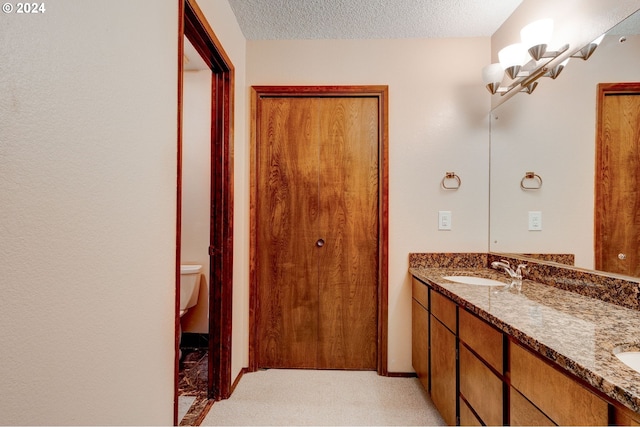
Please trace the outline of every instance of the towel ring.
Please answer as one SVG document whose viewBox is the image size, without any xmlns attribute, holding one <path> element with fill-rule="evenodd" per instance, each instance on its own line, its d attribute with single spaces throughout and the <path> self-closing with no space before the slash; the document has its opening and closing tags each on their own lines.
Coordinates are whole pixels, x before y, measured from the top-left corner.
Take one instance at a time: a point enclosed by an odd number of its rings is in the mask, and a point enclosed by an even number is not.
<svg viewBox="0 0 640 427">
<path fill-rule="evenodd" d="M 540 189 L 542 186 L 543 182 L 541 177 L 533 172 L 526 172 L 520 183 L 520 187 L 524 190 L 533 190 Z M 529 186 L 525 185 L 525 181 L 531 181 L 531 180 L 535 181 L 534 184 L 530 184 Z"/>
<path fill-rule="evenodd" d="M 457 190 L 461 185 L 461 180 L 458 175 L 455 174 L 455 172 L 446 172 L 445 176 L 444 177 L 441 182 L 441 185 L 443 189 L 452 190 Z M 447 185 L 447 181 L 448 182 L 452 180 L 456 181 L 455 182 L 455 183 L 451 185 Z"/>
</svg>

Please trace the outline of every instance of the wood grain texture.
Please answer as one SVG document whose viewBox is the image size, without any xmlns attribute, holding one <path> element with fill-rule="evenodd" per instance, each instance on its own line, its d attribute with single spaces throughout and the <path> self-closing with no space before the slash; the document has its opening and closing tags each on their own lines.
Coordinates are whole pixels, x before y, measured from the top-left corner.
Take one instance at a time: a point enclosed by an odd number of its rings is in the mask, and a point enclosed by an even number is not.
<svg viewBox="0 0 640 427">
<path fill-rule="evenodd" d="M 479 359 L 468 350 L 466 346 L 460 344 L 459 349 L 459 363 L 460 393 L 475 411 L 485 425 L 503 425 L 503 381 L 497 376 Z"/>
<path fill-rule="evenodd" d="M 425 309 L 429 310 L 429 304 L 428 299 L 429 287 L 414 277 L 412 277 L 412 294 L 413 298 L 417 300 Z"/>
<path fill-rule="evenodd" d="M 431 290 L 430 293 L 431 303 L 430 308 L 430 312 L 444 324 L 448 328 L 454 333 L 457 333 L 457 315 L 456 313 L 457 305 L 452 301 L 438 292 Z"/>
<path fill-rule="evenodd" d="M 623 83 L 619 84 L 602 84 L 598 85 L 596 172 L 596 184 L 595 247 L 596 269 L 633 276 L 640 276 L 640 83 Z M 618 254 L 625 254 L 624 260 L 620 258 Z"/>
<path fill-rule="evenodd" d="M 472 411 L 464 400 L 460 398 L 460 404 L 459 402 L 460 410 L 460 426 L 481 426 L 483 425 L 480 421 Z"/>
<path fill-rule="evenodd" d="M 387 332 L 388 328 L 388 206 L 389 173 L 388 158 L 388 86 L 252 86 L 251 91 L 250 203 L 249 289 L 249 371 L 256 371 L 259 366 L 260 329 L 259 320 L 261 311 L 258 287 L 259 280 L 258 230 L 262 216 L 258 209 L 258 199 L 262 192 L 258 178 L 260 168 L 258 159 L 261 148 L 260 140 L 262 132 L 260 127 L 261 105 L 264 99 L 283 97 L 321 98 L 330 97 L 367 97 L 377 99 L 379 107 L 377 112 L 378 122 L 379 159 L 378 182 L 378 239 L 377 316 L 377 372 L 381 375 L 390 375 L 387 364 L 388 342 Z"/>
<path fill-rule="evenodd" d="M 502 333 L 480 318 L 461 308 L 459 311 L 459 338 L 478 354 L 478 355 L 498 373 L 503 374 L 503 337 Z"/>
<path fill-rule="evenodd" d="M 318 324 L 318 262 L 316 245 L 318 221 L 318 204 L 319 146 L 312 131 L 319 126 L 311 98 L 292 99 L 272 98 L 263 100 L 260 126 L 263 131 L 258 161 L 260 166 L 258 175 L 261 191 L 258 203 L 262 226 L 258 228 L 259 285 L 260 305 L 260 367 L 287 368 L 316 368 Z"/>
<path fill-rule="evenodd" d="M 429 314 L 425 307 L 418 303 L 417 299 L 412 299 L 412 365 L 421 383 L 426 391 L 429 391 Z"/>
<path fill-rule="evenodd" d="M 456 387 L 456 336 L 436 318 L 432 315 L 430 321 L 431 347 L 431 397 L 434 404 L 440 413 L 444 421 L 449 425 L 456 425 L 456 404 L 458 399 Z M 432 293 L 432 297 L 437 294 Z"/>
<path fill-rule="evenodd" d="M 613 405 L 613 410 L 611 416 L 611 421 L 610 425 L 623 426 L 640 426 L 640 414 L 637 413 L 617 403 Z"/>
<path fill-rule="evenodd" d="M 510 420 L 509 424 L 512 426 L 552 426 L 556 425 L 541 411 L 530 402 L 515 389 L 511 387 L 510 392 Z"/>
<path fill-rule="evenodd" d="M 521 393 L 555 423 L 559 425 L 608 425 L 608 406 L 606 402 L 569 377 L 517 344 L 510 342 L 510 371 L 511 385 Z"/>
<path fill-rule="evenodd" d="M 257 230 L 259 365 L 265 367 L 340 369 L 376 369 L 378 342 L 378 262 L 379 156 L 378 99 L 370 97 L 270 97 L 262 100 L 258 126 L 261 130 L 257 155 L 257 184 L 260 190 L 256 207 L 260 222 Z"/>
<path fill-rule="evenodd" d="M 319 259 L 319 333 L 318 368 L 363 369 L 376 369 L 377 316 L 378 168 L 378 100 L 374 98 L 349 98 L 343 97 L 318 99 L 314 101 L 319 115 L 320 150 L 318 236 L 326 242 L 322 248 L 317 248 Z"/>
</svg>

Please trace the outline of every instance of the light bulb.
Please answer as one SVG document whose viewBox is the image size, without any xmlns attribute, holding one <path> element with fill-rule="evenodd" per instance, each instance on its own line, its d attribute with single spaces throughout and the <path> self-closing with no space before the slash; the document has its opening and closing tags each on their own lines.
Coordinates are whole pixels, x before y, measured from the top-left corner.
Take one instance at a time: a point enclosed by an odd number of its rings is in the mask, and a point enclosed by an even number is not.
<svg viewBox="0 0 640 427">
<path fill-rule="evenodd" d="M 511 79 L 514 79 L 517 75 L 521 67 L 527 61 L 527 53 L 524 46 L 520 43 L 516 43 L 507 46 L 499 51 L 498 56 L 501 64 Z"/>
</svg>

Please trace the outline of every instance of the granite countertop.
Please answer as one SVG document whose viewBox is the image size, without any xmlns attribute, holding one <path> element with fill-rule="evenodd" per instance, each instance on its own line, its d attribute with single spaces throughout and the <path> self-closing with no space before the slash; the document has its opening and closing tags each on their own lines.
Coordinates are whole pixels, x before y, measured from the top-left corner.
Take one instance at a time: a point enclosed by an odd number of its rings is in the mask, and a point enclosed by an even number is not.
<svg viewBox="0 0 640 427">
<path fill-rule="evenodd" d="M 468 285 L 452 282 L 441 277 L 449 275 L 467 275 L 497 279 L 508 284 L 512 282 L 504 273 L 488 268 L 410 268 L 409 272 L 417 278 L 431 285 L 433 289 L 447 296 L 457 303 L 495 326 L 588 383 L 608 396 L 640 414 L 640 374 L 623 363 L 613 353 L 614 348 L 621 346 L 629 350 L 640 350 L 640 311 L 627 308 L 529 280 L 523 279 L 521 289 Z"/>
</svg>

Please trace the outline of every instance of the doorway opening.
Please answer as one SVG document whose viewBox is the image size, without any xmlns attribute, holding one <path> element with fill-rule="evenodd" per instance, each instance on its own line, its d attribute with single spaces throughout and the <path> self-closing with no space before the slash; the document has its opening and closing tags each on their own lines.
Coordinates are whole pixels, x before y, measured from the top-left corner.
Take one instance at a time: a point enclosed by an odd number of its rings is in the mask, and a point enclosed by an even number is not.
<svg viewBox="0 0 640 427">
<path fill-rule="evenodd" d="M 180 0 L 179 8 L 178 91 L 177 209 L 176 242 L 176 288 L 175 337 L 174 425 L 178 425 L 178 387 L 180 363 L 179 357 L 180 325 L 180 286 L 182 202 L 183 196 L 183 134 L 184 58 L 185 52 L 184 41 L 188 40 L 210 71 L 210 145 L 210 179 L 208 259 L 203 268 L 209 275 L 208 310 L 208 340 L 206 394 L 211 402 L 229 397 L 231 385 L 232 282 L 233 252 L 233 123 L 232 119 L 233 103 L 234 69 L 232 64 L 195 0 Z"/>
</svg>

